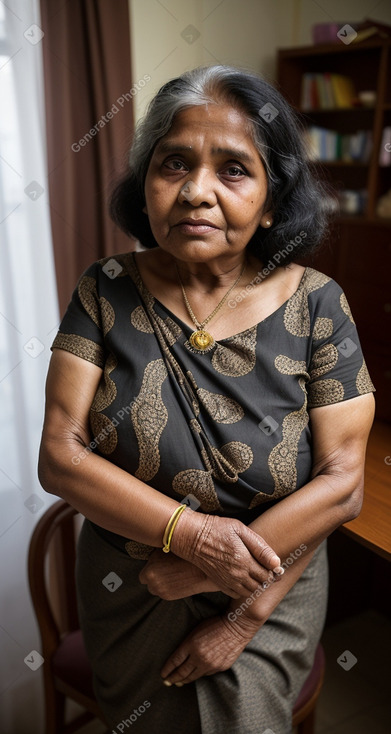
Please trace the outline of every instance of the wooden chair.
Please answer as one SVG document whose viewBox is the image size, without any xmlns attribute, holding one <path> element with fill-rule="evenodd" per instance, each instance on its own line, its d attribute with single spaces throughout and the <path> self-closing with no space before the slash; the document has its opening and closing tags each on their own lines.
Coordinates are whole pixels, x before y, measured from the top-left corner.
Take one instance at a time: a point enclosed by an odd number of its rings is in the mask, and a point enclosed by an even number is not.
<svg viewBox="0 0 391 734">
<path fill-rule="evenodd" d="M 78 512 L 63 500 L 59 500 L 44 513 L 33 532 L 29 547 L 28 568 L 30 590 L 41 637 L 41 653 L 45 661 L 43 665 L 46 725 L 45 734 L 72 734 L 96 717 L 106 723 L 95 699 L 92 686 L 92 674 L 78 622 L 74 577 L 76 532 L 74 523 Z M 314 710 L 323 682 L 325 663 L 323 648 L 319 643 L 313 667 L 298 697 L 293 712 L 292 726 L 298 726 L 298 734 L 314 734 Z M 61 629 L 53 613 L 50 594 L 47 581 L 47 562 L 49 545 L 56 533 L 59 539 L 59 556 L 56 574 L 64 621 Z M 65 724 L 65 698 L 75 701 L 86 710 L 71 723 Z"/>
<path fill-rule="evenodd" d="M 40 519 L 33 532 L 30 543 L 28 559 L 28 573 L 31 596 L 40 632 L 42 649 L 41 653 L 45 661 L 43 665 L 45 708 L 46 734 L 72 734 L 93 719 L 98 718 L 105 723 L 103 715 L 98 706 L 93 693 L 91 668 L 86 654 L 78 621 L 74 572 L 76 552 L 75 543 L 76 536 L 75 521 L 78 512 L 63 500 L 59 500 L 50 507 Z M 53 613 L 50 591 L 47 580 L 47 569 L 48 549 L 55 534 L 57 538 L 55 575 L 60 599 L 62 622 L 61 628 Z M 67 697 L 84 707 L 85 711 L 69 724 L 65 724 L 65 703 Z"/>
</svg>

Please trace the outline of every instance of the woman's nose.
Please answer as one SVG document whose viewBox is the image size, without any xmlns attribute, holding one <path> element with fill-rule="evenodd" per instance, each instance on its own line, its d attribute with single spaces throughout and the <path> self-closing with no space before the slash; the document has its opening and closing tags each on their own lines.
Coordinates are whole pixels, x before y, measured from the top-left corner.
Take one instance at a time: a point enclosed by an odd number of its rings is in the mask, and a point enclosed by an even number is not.
<svg viewBox="0 0 391 734">
<path fill-rule="evenodd" d="M 217 199 L 215 189 L 213 184 L 212 177 L 209 172 L 205 171 L 196 175 L 190 175 L 186 182 L 182 186 L 179 193 L 179 200 L 181 204 L 185 201 L 189 202 L 194 206 L 199 206 L 202 204 L 206 204 L 212 206 L 216 204 Z"/>
</svg>

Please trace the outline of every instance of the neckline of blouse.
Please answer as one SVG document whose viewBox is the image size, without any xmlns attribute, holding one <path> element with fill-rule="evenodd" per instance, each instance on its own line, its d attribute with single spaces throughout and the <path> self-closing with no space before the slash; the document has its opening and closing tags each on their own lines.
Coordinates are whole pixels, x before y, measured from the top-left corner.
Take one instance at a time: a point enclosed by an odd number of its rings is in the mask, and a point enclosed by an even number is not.
<svg viewBox="0 0 391 734">
<path fill-rule="evenodd" d="M 152 306 L 156 303 L 175 321 L 179 324 L 186 334 L 186 330 L 190 334 L 194 331 L 194 327 L 189 326 L 186 322 L 184 322 L 164 304 L 150 292 L 143 281 L 135 259 L 135 254 L 132 250 L 131 255 L 131 260 L 127 268 L 130 275 L 134 281 L 138 289 L 143 297 L 151 300 Z M 298 294 L 303 288 L 307 278 L 309 268 L 306 265 L 299 283 L 296 289 L 277 309 L 260 321 L 245 329 L 230 336 L 214 341 L 218 344 L 226 342 L 241 336 L 251 331 L 271 318 L 277 315 L 282 308 L 286 307 L 290 300 Z M 130 263 L 133 267 L 129 267 Z"/>
</svg>

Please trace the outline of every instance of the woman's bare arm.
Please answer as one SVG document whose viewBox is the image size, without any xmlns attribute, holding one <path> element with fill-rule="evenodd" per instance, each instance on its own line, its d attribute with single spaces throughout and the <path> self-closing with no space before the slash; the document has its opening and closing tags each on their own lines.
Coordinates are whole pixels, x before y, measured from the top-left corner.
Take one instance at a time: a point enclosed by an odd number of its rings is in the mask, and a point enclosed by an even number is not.
<svg viewBox="0 0 391 734">
<path fill-rule="evenodd" d="M 160 545 L 166 524 L 178 503 L 158 492 L 103 458 L 93 453 L 84 452 L 85 458 L 79 458 L 92 439 L 89 429 L 88 414 L 102 374 L 100 368 L 63 350 L 54 350 L 49 370 L 46 389 L 46 408 L 38 470 L 41 483 L 46 491 L 62 497 L 90 520 L 111 531 L 156 547 Z M 137 512 L 133 505 L 137 496 Z"/>
<path fill-rule="evenodd" d="M 164 530 L 170 517 L 180 503 L 151 487 L 94 452 L 85 452 L 85 458 L 78 460 L 84 448 L 91 440 L 89 428 L 89 411 L 102 374 L 100 368 L 63 350 L 54 350 L 48 374 L 46 413 L 39 460 L 39 477 L 44 489 L 63 498 L 88 518 L 102 527 L 120 535 L 156 547 L 161 547 Z M 254 590 L 260 582 L 266 580 L 269 570 L 279 565 L 279 559 L 271 548 L 255 533 L 238 521 L 210 516 L 186 510 L 179 519 L 178 528 L 186 515 L 186 533 L 181 535 L 181 548 L 175 551 L 180 557 L 191 561 L 232 597 Z"/>
<path fill-rule="evenodd" d="M 303 544 L 307 546 L 308 551 L 317 547 L 321 541 L 342 524 L 356 517 L 361 510 L 363 495 L 365 457 L 367 442 L 374 416 L 374 398 L 372 394 L 367 394 L 339 403 L 309 410 L 312 441 L 312 455 L 313 459 L 311 479 L 307 484 L 272 507 L 255 520 L 250 527 L 265 536 L 268 542 L 274 543 L 283 560 Z"/>
<path fill-rule="evenodd" d="M 366 446 L 374 415 L 374 399 L 372 393 L 333 405 L 316 408 L 310 411 L 313 459 L 312 480 L 298 491 L 280 501 L 253 522 L 250 527 L 261 534 L 278 552 L 284 565 L 288 557 L 293 559 L 289 569 L 279 584 L 274 584 L 245 610 L 244 622 L 249 621 L 263 623 L 301 574 L 306 564 L 306 560 L 326 537 L 342 524 L 354 518 L 359 514 L 362 505 Z M 234 612 L 246 599 L 242 598 L 239 604 L 237 600 L 230 603 L 228 612 Z"/>
</svg>

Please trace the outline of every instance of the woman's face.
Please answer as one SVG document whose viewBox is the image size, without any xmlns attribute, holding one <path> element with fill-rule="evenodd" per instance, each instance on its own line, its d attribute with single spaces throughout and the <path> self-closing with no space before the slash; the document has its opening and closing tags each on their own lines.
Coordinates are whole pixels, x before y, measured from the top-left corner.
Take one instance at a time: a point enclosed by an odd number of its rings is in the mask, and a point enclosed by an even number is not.
<svg viewBox="0 0 391 734">
<path fill-rule="evenodd" d="M 267 218 L 264 208 L 267 192 L 267 180 L 264 167 L 249 132 L 249 124 L 242 113 L 227 103 L 191 107 L 178 113 L 170 130 L 157 144 L 150 162 L 145 183 L 146 211 L 155 240 L 164 251 L 183 261 L 204 262 L 237 255 L 244 249 L 259 225 L 262 217 Z"/>
</svg>

